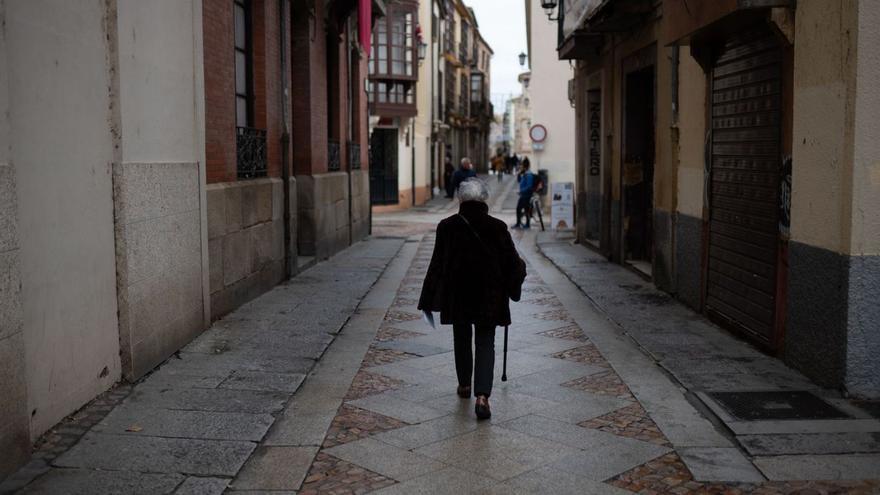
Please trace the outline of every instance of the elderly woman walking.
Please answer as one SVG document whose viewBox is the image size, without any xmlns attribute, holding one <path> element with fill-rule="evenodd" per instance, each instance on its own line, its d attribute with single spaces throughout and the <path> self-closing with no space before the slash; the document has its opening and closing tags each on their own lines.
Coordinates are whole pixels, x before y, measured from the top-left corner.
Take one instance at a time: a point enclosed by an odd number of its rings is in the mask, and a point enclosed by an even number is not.
<svg viewBox="0 0 880 495">
<path fill-rule="evenodd" d="M 496 327 L 511 324 L 509 300 L 518 301 L 526 272 L 524 263 L 519 257 L 505 223 L 489 215 L 487 202 L 489 195 L 485 182 L 473 177 L 459 186 L 460 209 L 458 213 L 442 220 L 438 226 L 434 251 L 423 286 L 418 306 L 421 311 L 440 311 L 441 324 L 453 324 L 455 366 L 458 380 L 458 396 L 469 399 L 472 391 L 476 398 L 475 413 L 479 419 L 488 419 L 491 415 L 488 399 L 491 394 L 494 376 L 494 344 Z"/>
</svg>

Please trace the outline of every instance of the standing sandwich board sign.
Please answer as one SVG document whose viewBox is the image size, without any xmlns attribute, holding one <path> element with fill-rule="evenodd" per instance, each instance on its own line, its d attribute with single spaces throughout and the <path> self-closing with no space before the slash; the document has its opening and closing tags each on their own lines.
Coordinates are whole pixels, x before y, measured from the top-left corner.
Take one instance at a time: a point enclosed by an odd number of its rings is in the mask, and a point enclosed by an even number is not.
<svg viewBox="0 0 880 495">
<path fill-rule="evenodd" d="M 571 182 L 557 182 L 552 184 L 551 192 L 552 196 L 551 213 L 551 220 L 554 229 L 569 229 L 574 228 L 574 207 L 573 203 L 574 195 L 574 184 Z"/>
</svg>

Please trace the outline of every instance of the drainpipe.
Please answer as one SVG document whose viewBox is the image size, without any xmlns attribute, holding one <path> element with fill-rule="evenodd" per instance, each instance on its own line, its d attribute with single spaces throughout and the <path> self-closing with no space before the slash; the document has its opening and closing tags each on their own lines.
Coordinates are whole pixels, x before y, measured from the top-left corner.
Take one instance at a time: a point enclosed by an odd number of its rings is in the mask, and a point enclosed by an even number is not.
<svg viewBox="0 0 880 495">
<path fill-rule="evenodd" d="M 412 118 L 410 128 L 411 161 L 411 182 L 412 186 L 411 191 L 411 205 L 416 206 L 416 180 L 415 176 L 416 172 L 416 149 L 415 126 L 415 118 Z"/>
<path fill-rule="evenodd" d="M 292 271 L 291 252 L 292 248 L 291 244 L 292 234 L 290 226 L 291 213 L 290 208 L 290 179 L 291 173 L 289 159 L 290 131 L 288 120 L 287 106 L 289 91 L 287 75 L 287 67 L 286 56 L 287 52 L 286 39 L 287 0 L 279 0 L 278 5 L 279 11 L 280 77 L 281 89 L 280 102 L 282 121 L 281 150 L 282 170 L 283 206 L 284 258 L 284 268 L 285 278 L 290 277 Z"/>
<path fill-rule="evenodd" d="M 352 84 L 352 72 L 351 17 L 346 20 L 346 38 L 345 43 L 347 76 L 346 93 L 347 97 L 348 139 L 352 140 L 354 136 L 353 127 L 354 118 L 353 113 L 354 108 L 352 100 L 353 99 Z M 353 244 L 354 239 L 353 230 L 353 221 L 352 217 L 353 213 L 352 180 L 352 157 L 350 156 L 351 148 L 346 141 L 346 150 L 348 154 L 348 222 L 349 246 Z"/>
<path fill-rule="evenodd" d="M 679 115 L 679 72 L 680 54 L 679 45 L 672 46 L 671 63 L 671 88 L 673 124 L 677 124 Z"/>
<path fill-rule="evenodd" d="M 672 127 L 670 134 L 672 141 L 672 157 L 673 167 L 677 172 L 680 166 L 679 146 L 680 142 L 679 115 L 679 80 L 680 50 L 679 45 L 673 45 L 671 59 L 671 75 Z M 669 247 L 671 256 L 668 262 L 670 264 L 669 275 L 671 279 L 669 282 L 670 288 L 674 293 L 678 294 L 677 275 L 677 261 L 676 251 L 677 247 L 676 228 L 678 217 L 678 181 L 676 172 L 672 194 L 672 204 L 671 221 L 669 227 L 671 231 L 667 233 L 670 243 Z"/>
<path fill-rule="evenodd" d="M 431 22 L 432 30 L 430 34 L 430 51 L 428 63 L 428 78 L 430 82 L 430 90 L 429 94 L 430 102 L 430 112 L 428 120 L 429 126 L 429 136 L 430 159 L 429 164 L 431 177 L 430 180 L 430 198 L 434 200 L 434 192 L 437 175 L 436 148 L 436 138 L 434 130 L 434 122 L 436 118 L 436 109 L 434 93 L 435 89 L 435 77 L 437 73 L 434 66 L 435 62 L 434 41 L 436 33 L 432 32 L 434 27 L 439 27 L 440 22 L 439 15 L 437 24 Z M 431 16 L 433 22 L 434 8 L 434 4 L 432 1 L 431 8 Z"/>
</svg>

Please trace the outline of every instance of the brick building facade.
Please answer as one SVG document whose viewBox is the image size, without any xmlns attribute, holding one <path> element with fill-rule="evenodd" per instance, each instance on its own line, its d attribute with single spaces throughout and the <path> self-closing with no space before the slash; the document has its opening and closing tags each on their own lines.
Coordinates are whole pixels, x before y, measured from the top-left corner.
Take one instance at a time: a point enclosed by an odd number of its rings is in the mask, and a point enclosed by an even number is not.
<svg viewBox="0 0 880 495">
<path fill-rule="evenodd" d="M 279 2 L 272 0 L 207 0 L 204 8 L 205 118 L 205 140 L 212 317 L 219 317 L 274 285 L 314 259 L 323 259 L 369 234 L 366 174 L 366 131 L 367 119 L 365 99 L 362 95 L 365 54 L 357 45 L 357 8 L 352 2 Z"/>
</svg>

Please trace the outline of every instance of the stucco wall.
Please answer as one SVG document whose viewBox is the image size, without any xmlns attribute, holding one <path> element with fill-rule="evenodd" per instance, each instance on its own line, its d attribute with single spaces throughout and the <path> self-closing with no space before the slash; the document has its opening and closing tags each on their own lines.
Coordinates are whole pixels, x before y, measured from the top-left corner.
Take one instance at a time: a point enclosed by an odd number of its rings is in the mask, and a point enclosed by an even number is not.
<svg viewBox="0 0 880 495">
<path fill-rule="evenodd" d="M 851 226 L 850 217 L 852 190 L 853 130 L 855 102 L 855 64 L 852 58 L 856 54 L 855 38 L 850 34 L 856 32 L 857 2 L 826 2 L 822 0 L 805 0 L 798 3 L 795 17 L 797 37 L 794 50 L 793 151 L 791 240 L 841 253 L 849 252 Z"/>
<path fill-rule="evenodd" d="M 153 0 L 146 2 L 135 0 L 117 0 L 121 119 L 123 161 L 140 163 L 163 162 L 196 162 L 196 155 L 194 102 L 195 104 L 194 65 L 195 51 L 193 39 L 193 0 Z"/>
<path fill-rule="evenodd" d="M 113 158 L 108 66 L 108 35 L 104 32 L 105 3 L 97 1 L 71 3 L 63 0 L 38 0 L 23 2 L 6 2 L 7 51 L 9 74 L 10 159 L 17 167 L 24 337 L 29 414 L 33 438 L 115 382 L 121 376 L 117 316 L 111 165 Z"/>
<path fill-rule="evenodd" d="M 202 22 L 194 13 L 195 1 L 160 0 L 153 2 L 117 1 L 116 29 L 118 50 L 117 77 L 120 146 L 114 167 L 114 180 L 120 331 L 123 373 L 130 380 L 137 379 L 205 329 L 203 301 L 202 211 L 200 200 L 200 141 L 197 129 L 197 101 L 204 97 L 198 83 L 195 60 L 202 55 L 193 29 Z"/>
<path fill-rule="evenodd" d="M 676 198 L 676 212 L 702 219 L 704 196 L 705 143 L 706 121 L 705 117 L 706 79 L 703 70 L 691 56 L 687 47 L 682 47 L 680 51 L 679 78 L 679 101 L 678 140 L 678 162 L 677 166 L 678 178 Z"/>
<path fill-rule="evenodd" d="M 858 7 L 858 25 L 856 89 L 854 112 L 853 190 L 852 235 L 850 253 L 856 255 L 880 255 L 880 203 L 880 117 L 880 55 L 880 2 L 868 0 L 861 0 Z"/>
<path fill-rule="evenodd" d="M 880 98 L 875 82 L 880 73 L 878 60 L 876 23 L 880 21 L 877 2 L 865 1 L 828 4 L 819 0 L 799 1 L 795 17 L 797 33 L 811 33 L 796 37 L 794 56 L 794 97 L 792 217 L 785 359 L 815 379 L 830 386 L 842 386 L 856 396 L 880 397 L 880 374 L 875 359 L 880 350 L 880 333 L 876 332 L 878 314 L 876 302 L 880 295 L 880 223 L 875 212 L 880 202 L 880 146 L 876 141 L 878 126 L 875 116 L 880 112 Z"/>
<path fill-rule="evenodd" d="M 531 34 L 529 60 L 531 75 L 530 86 L 528 90 L 532 125 L 541 124 L 547 128 L 548 136 L 542 151 L 529 151 L 533 172 L 543 168 L 548 170 L 550 182 L 575 182 L 575 140 L 574 125 L 575 113 L 568 99 L 568 82 L 574 75 L 568 61 L 558 59 L 556 55 L 557 23 L 549 21 L 540 6 L 538 0 L 532 0 L 533 4 L 530 10 Z M 531 142 L 526 131 L 524 137 L 527 144 Z"/>
<path fill-rule="evenodd" d="M 855 128 L 853 162 L 852 235 L 849 273 L 848 346 L 846 387 L 853 394 L 880 398 L 880 366 L 876 363 L 880 352 L 880 332 L 877 327 L 880 320 L 880 249 L 880 177 L 880 124 L 877 117 L 880 113 L 880 88 L 877 83 L 880 78 L 880 33 L 880 1 L 862 0 L 859 4 L 855 118 Z"/>
</svg>

